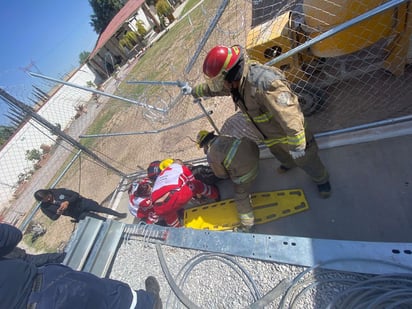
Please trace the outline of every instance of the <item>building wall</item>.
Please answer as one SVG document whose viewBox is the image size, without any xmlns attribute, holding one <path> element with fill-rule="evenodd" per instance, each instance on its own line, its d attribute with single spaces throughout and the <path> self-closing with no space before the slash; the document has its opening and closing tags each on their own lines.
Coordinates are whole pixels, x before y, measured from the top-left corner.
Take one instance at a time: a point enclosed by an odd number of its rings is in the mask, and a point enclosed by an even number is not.
<svg viewBox="0 0 412 309">
<path fill-rule="evenodd" d="M 135 16 L 130 20 L 129 21 L 129 26 L 133 31 L 137 31 L 136 23 L 139 19 L 140 20 L 142 21 L 144 25 L 146 30 L 150 30 L 152 28 L 152 24 L 146 16 L 146 15 L 142 9 L 140 8 L 137 12 Z"/>
<path fill-rule="evenodd" d="M 118 40 L 115 37 L 114 33 L 112 38 L 106 42 L 93 58 L 89 60 L 90 65 L 105 79 L 109 78 L 111 73 L 107 69 L 105 64 L 107 61 L 111 63 L 115 56 L 121 56 L 122 58 L 121 65 L 127 62 L 129 58 L 133 58 L 137 52 L 128 56 L 125 51 L 121 50 Z M 148 18 L 143 8 L 139 8 L 135 15 L 128 21 L 126 27 L 136 32 L 137 28 L 135 25 L 137 20 L 143 21 L 145 27 L 149 32 L 153 30 L 152 29 L 155 22 Z M 158 16 L 153 16 L 156 18 Z"/>
<path fill-rule="evenodd" d="M 26 151 L 34 149 L 40 150 L 40 145 L 45 144 L 50 145 L 54 143 L 52 134 L 35 121 L 31 120 L 21 128 L 3 148 L 0 152 L 0 211 L 9 204 L 17 185 L 20 174 L 25 173 L 33 169 L 33 162 L 26 160 Z M 92 98 L 92 93 L 87 91 L 64 85 L 39 109 L 38 114 L 51 123 L 55 125 L 60 124 L 62 131 L 70 126 L 76 114 L 75 107 L 80 104 L 85 104 Z M 90 81 L 96 84 L 101 82 L 99 78 L 88 65 L 83 65 L 66 81 L 83 87 L 87 87 Z"/>
</svg>

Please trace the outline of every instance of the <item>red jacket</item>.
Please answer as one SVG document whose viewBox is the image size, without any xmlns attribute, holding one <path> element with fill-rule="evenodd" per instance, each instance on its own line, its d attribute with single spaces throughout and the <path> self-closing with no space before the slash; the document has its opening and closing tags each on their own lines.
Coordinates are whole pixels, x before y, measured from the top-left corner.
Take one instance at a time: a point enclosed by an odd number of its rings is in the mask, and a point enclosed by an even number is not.
<svg viewBox="0 0 412 309">
<path fill-rule="evenodd" d="M 170 166 L 163 170 L 157 178 L 153 187 L 152 192 L 151 198 L 153 202 L 154 202 L 167 193 L 174 190 L 178 191 L 182 187 L 186 185 L 190 182 L 194 181 L 194 176 L 190 170 L 187 166 L 176 163 L 172 163 Z"/>
</svg>

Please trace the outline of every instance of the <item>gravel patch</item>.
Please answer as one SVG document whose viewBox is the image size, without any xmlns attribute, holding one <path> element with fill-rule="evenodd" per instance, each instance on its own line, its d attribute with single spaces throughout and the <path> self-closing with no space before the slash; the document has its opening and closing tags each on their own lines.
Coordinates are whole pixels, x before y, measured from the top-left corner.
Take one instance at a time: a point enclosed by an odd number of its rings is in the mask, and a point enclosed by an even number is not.
<svg viewBox="0 0 412 309">
<path fill-rule="evenodd" d="M 150 275 L 157 277 L 161 287 L 160 294 L 164 308 L 186 308 L 175 295 L 162 269 L 161 260 L 155 246 L 158 246 L 173 280 L 191 303 L 190 308 L 326 308 L 329 303 L 349 286 L 372 277 L 368 275 L 313 269 L 285 264 L 274 263 L 220 254 L 209 253 L 195 250 L 190 250 L 144 242 L 138 239 L 129 239 L 120 245 L 110 273 L 110 278 L 116 279 L 127 282 L 135 289 L 144 289 L 144 279 Z M 264 305 L 254 303 L 270 292 L 274 293 Z M 286 287 L 290 288 L 287 294 Z"/>
</svg>

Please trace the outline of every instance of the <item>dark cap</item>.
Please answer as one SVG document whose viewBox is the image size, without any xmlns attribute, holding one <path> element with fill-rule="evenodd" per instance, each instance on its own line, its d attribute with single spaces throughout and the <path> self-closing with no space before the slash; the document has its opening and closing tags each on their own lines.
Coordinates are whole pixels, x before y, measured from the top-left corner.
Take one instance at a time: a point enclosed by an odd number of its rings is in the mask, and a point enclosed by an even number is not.
<svg viewBox="0 0 412 309">
<path fill-rule="evenodd" d="M 161 161 L 159 161 L 158 160 L 150 163 L 147 169 L 147 175 L 149 179 L 153 182 L 154 182 L 157 177 L 160 173 L 161 171 L 159 166 Z"/>
</svg>

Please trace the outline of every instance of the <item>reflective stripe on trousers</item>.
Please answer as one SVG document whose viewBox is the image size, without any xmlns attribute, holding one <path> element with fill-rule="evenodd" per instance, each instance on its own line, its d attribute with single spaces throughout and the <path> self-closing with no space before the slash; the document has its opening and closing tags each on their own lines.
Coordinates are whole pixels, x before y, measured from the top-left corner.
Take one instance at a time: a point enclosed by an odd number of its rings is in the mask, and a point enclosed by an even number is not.
<svg viewBox="0 0 412 309">
<path fill-rule="evenodd" d="M 257 177 L 258 171 L 258 164 L 256 164 L 248 173 L 240 177 L 234 178 L 231 180 L 236 184 L 248 183 L 252 181 Z"/>
</svg>

